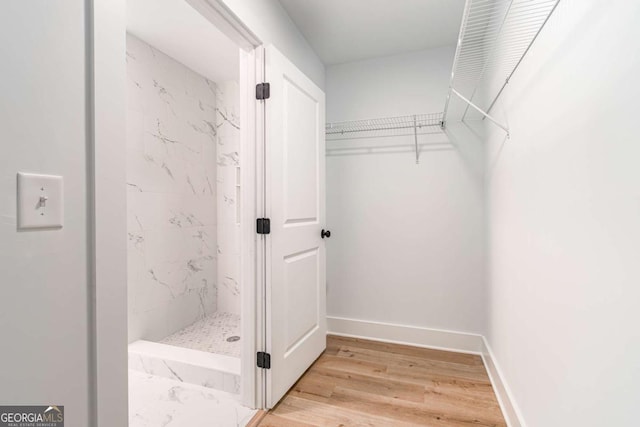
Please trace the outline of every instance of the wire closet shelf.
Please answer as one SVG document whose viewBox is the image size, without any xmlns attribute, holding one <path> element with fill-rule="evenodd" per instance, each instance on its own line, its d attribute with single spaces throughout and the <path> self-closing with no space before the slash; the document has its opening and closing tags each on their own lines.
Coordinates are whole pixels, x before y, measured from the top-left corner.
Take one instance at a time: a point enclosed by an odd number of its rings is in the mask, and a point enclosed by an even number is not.
<svg viewBox="0 0 640 427">
<path fill-rule="evenodd" d="M 438 131 L 442 123 L 443 113 L 429 113 L 424 114 L 389 117 L 360 120 L 327 123 L 325 129 L 327 140 L 335 140 L 386 136 L 413 135 L 416 131 L 420 134 L 435 130 Z"/>
<path fill-rule="evenodd" d="M 414 139 L 416 158 L 416 163 L 419 163 L 419 152 L 418 135 L 439 134 L 443 132 L 443 112 L 432 113 L 400 116 L 326 123 L 325 129 L 326 141 L 352 140 L 357 139 L 412 135 Z"/>
<path fill-rule="evenodd" d="M 490 115 L 491 110 L 556 8 L 561 0 L 466 0 L 462 23 L 457 46 L 444 113 L 443 121 L 445 125 L 450 112 L 450 101 L 452 93 L 462 100 L 466 105 L 461 113 L 461 121 L 475 111 L 509 133 L 508 127 Z M 482 91 L 482 100 L 477 99 Z"/>
</svg>

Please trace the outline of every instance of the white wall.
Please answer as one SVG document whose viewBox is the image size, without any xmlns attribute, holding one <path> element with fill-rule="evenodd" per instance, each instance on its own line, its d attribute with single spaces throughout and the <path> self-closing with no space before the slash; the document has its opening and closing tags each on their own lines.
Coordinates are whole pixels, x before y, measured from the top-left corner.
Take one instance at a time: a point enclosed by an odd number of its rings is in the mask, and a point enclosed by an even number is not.
<svg viewBox="0 0 640 427">
<path fill-rule="evenodd" d="M 208 80 L 135 36 L 127 35 L 127 169 L 129 336 L 130 343 L 139 339 L 160 340 L 217 310 L 217 214 L 216 175 L 217 117 L 217 84 Z"/>
<path fill-rule="evenodd" d="M 13 0 L 2 2 L 0 17 L 0 55 L 2 66 L 0 85 L 0 126 L 2 130 L 0 162 L 0 335 L 3 339 L 0 370 L 0 404 L 65 405 L 66 425 L 73 427 L 89 425 L 91 393 L 89 373 L 89 341 L 88 228 L 86 108 L 85 2 L 78 0 L 61 2 Z M 18 232 L 16 228 L 16 174 L 19 170 L 63 175 L 65 188 L 65 227 L 60 230 Z"/>
<path fill-rule="evenodd" d="M 94 250 L 92 255 L 93 261 L 92 281 L 94 285 L 92 314 L 94 327 L 90 333 L 94 346 L 93 355 L 95 359 L 95 416 L 98 426 L 126 425 L 128 419 L 127 372 L 127 289 L 126 234 L 121 232 L 126 226 L 126 68 L 122 53 L 126 45 L 125 17 L 126 13 L 126 0 L 92 0 L 90 22 L 92 45 L 89 54 L 92 89 L 91 121 L 93 130 L 93 139 L 90 168 L 92 175 L 89 180 L 95 188 L 92 203 L 92 226 Z"/>
<path fill-rule="evenodd" d="M 424 147 L 419 166 L 415 164 L 412 136 L 353 141 L 327 142 L 329 149 L 366 144 L 370 146 L 408 144 L 406 152 L 347 155 L 331 155 L 327 157 L 327 227 L 333 232 L 327 246 L 328 316 L 479 333 L 484 327 L 483 236 L 482 152 L 479 145 L 453 144 L 441 136 L 421 136 L 420 142 L 441 143 Z M 327 67 L 327 117 L 329 122 L 442 111 L 455 47 L 448 47 Z"/>
<path fill-rule="evenodd" d="M 246 25 L 260 38 L 264 45 L 273 44 L 290 60 L 317 85 L 323 90 L 325 86 L 325 67 L 317 55 L 281 5 L 278 0 L 222 0 L 240 19 Z"/>
<path fill-rule="evenodd" d="M 640 296 L 640 147 L 637 100 L 640 95 L 640 29 L 637 24 L 640 3 L 628 1 L 565 0 L 560 5 L 492 113 L 509 123 L 512 138 L 503 143 L 504 133 L 488 125 L 492 134 L 487 152 L 489 231 L 488 341 L 527 426 L 636 426 L 640 389 L 640 312 L 637 307 Z"/>
</svg>

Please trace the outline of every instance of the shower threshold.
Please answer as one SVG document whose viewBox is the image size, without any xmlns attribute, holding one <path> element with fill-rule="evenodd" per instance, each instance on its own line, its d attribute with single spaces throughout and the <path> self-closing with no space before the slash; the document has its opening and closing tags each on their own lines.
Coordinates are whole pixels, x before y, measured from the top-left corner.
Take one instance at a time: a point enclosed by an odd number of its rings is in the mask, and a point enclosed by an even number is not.
<svg viewBox="0 0 640 427">
<path fill-rule="evenodd" d="M 157 376 L 228 392 L 236 395 L 240 393 L 241 345 L 240 333 L 239 316 L 228 313 L 214 313 L 175 333 L 159 342 L 140 340 L 129 345 L 129 369 Z"/>
</svg>

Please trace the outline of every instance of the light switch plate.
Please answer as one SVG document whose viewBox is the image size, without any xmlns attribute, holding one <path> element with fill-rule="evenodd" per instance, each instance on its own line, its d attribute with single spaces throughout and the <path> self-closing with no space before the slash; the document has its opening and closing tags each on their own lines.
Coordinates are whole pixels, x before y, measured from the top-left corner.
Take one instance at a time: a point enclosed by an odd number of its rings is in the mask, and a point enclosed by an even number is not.
<svg viewBox="0 0 640 427">
<path fill-rule="evenodd" d="M 63 208 L 64 204 L 63 195 L 63 178 L 59 176 L 25 173 L 18 173 L 17 180 L 17 208 L 18 229 L 26 229 L 59 228 L 63 227 Z"/>
</svg>

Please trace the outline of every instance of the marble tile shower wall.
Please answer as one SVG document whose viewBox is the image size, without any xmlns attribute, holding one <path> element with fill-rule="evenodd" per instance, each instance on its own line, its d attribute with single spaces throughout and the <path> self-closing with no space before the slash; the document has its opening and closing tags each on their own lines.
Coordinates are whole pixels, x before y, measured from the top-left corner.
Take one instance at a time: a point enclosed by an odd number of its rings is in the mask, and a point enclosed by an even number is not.
<svg viewBox="0 0 640 427">
<path fill-rule="evenodd" d="M 140 339 L 159 340 L 216 311 L 217 303 L 216 145 L 217 141 L 216 106 L 216 85 L 134 36 L 127 34 L 127 71 L 128 79 L 127 112 L 127 163 L 129 331 L 130 342 Z"/>
<path fill-rule="evenodd" d="M 240 174 L 240 133 L 239 110 L 239 87 L 236 81 L 222 82 L 218 85 L 217 108 L 217 137 L 218 141 L 217 150 L 217 189 L 219 197 L 219 202 L 217 206 L 218 224 L 218 311 L 240 315 L 240 289 L 239 285 L 240 271 L 240 193 L 241 189 Z"/>
</svg>

